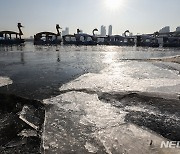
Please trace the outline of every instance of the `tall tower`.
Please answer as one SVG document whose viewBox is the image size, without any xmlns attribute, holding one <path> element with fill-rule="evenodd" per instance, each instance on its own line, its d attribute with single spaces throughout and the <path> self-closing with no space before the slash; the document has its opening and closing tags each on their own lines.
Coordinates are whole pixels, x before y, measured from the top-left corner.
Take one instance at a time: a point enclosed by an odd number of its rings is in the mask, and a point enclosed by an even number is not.
<svg viewBox="0 0 180 154">
<path fill-rule="evenodd" d="M 106 27 L 102 25 L 101 28 L 101 36 L 106 36 Z"/>
<path fill-rule="evenodd" d="M 69 27 L 66 27 L 65 30 L 67 36 L 69 33 Z"/>
<path fill-rule="evenodd" d="M 66 27 L 65 30 L 62 31 L 62 36 L 70 34 L 69 33 L 69 27 Z"/>
<path fill-rule="evenodd" d="M 180 32 L 180 26 L 176 28 L 176 32 Z"/>
<path fill-rule="evenodd" d="M 110 37 L 112 34 L 112 25 L 109 25 L 108 34 Z"/>
</svg>

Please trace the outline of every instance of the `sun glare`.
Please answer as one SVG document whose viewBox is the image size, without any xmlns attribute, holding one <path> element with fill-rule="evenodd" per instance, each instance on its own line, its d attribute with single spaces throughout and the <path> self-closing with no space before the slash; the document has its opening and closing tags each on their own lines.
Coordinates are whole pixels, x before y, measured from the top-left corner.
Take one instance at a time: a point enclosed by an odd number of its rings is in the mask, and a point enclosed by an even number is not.
<svg viewBox="0 0 180 154">
<path fill-rule="evenodd" d="M 117 9 L 119 8 L 122 2 L 121 0 L 105 0 L 106 7 L 112 10 Z"/>
</svg>

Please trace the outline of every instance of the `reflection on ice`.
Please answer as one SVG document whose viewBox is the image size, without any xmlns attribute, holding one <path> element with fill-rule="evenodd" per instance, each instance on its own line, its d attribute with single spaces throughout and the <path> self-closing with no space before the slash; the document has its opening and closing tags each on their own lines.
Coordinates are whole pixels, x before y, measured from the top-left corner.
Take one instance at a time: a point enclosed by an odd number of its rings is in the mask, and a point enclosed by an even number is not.
<svg viewBox="0 0 180 154">
<path fill-rule="evenodd" d="M 116 58 L 117 54 L 116 52 L 109 52 L 107 53 L 106 53 L 103 59 L 103 62 L 106 63 L 111 63 L 115 61 L 116 59 L 117 61 L 117 56 Z"/>
</svg>

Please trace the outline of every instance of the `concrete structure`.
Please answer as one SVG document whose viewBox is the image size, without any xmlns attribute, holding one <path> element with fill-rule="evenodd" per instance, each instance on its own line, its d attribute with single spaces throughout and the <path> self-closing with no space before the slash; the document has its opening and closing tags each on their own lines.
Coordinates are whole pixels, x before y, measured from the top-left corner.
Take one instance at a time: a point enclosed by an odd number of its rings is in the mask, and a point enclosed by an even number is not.
<svg viewBox="0 0 180 154">
<path fill-rule="evenodd" d="M 112 25 L 109 25 L 108 34 L 110 37 L 112 34 Z"/>
</svg>

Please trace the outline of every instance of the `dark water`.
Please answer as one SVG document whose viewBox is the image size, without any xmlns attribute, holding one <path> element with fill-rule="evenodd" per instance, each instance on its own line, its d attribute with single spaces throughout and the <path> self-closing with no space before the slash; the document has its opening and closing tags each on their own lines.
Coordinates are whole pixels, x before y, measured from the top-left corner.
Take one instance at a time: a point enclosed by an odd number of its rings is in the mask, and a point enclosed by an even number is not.
<svg viewBox="0 0 180 154">
<path fill-rule="evenodd" d="M 6 87 L 0 88 L 0 93 L 8 93 L 17 95 L 29 98 L 40 99 L 48 98 L 56 95 L 60 93 L 58 89 L 62 84 L 74 79 L 81 75 L 89 72 L 94 73 L 98 72 L 113 62 L 117 62 L 123 59 L 144 59 L 160 57 L 179 55 L 180 49 L 147 48 L 126 47 L 106 46 L 65 46 L 35 46 L 31 43 L 27 43 L 23 46 L 18 46 L 0 47 L 0 76 L 8 76 L 13 82 L 13 84 Z"/>
</svg>

